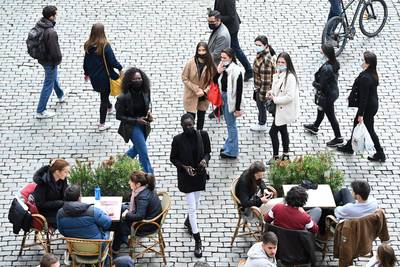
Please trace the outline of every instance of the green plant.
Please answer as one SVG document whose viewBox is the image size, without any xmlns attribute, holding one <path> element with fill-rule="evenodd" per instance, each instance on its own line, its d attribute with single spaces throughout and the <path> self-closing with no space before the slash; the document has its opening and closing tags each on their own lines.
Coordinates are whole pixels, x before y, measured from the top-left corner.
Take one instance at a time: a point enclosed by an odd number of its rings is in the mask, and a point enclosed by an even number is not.
<svg viewBox="0 0 400 267">
<path fill-rule="evenodd" d="M 282 192 L 282 184 L 300 184 L 302 180 L 308 180 L 314 183 L 321 184 L 329 184 L 333 192 L 334 191 L 338 191 L 344 182 L 344 176 L 343 172 L 333 167 L 332 156 L 330 153 L 319 153 L 312 155 L 308 155 L 297 157 L 292 161 L 276 161 L 270 166 L 269 179 L 273 186 L 280 192 Z"/>
<path fill-rule="evenodd" d="M 75 164 L 71 169 L 70 173 L 69 182 L 71 184 L 78 184 L 81 188 L 83 196 L 84 195 L 92 195 L 94 191 L 94 187 L 96 186 L 96 181 L 94 178 L 94 173 L 92 169 L 92 162 L 83 163 L 79 160 L 76 160 Z"/>
</svg>

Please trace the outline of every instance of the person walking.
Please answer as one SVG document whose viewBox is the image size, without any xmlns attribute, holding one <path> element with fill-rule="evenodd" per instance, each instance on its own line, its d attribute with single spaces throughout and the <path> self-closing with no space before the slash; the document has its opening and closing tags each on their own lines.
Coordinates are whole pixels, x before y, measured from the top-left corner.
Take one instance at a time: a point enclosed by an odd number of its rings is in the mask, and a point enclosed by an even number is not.
<svg viewBox="0 0 400 267">
<path fill-rule="evenodd" d="M 334 103 L 338 98 L 339 94 L 338 84 L 338 80 L 340 65 L 336 58 L 334 47 L 330 44 L 323 44 L 321 48 L 322 55 L 321 53 L 323 63 L 314 76 L 313 86 L 317 92 L 318 95 L 325 99 L 323 106 L 318 106 L 317 113 L 317 118 L 313 124 L 307 124 L 303 125 L 304 129 L 313 134 L 318 134 L 318 129 L 326 114 L 329 121 L 334 132 L 335 138 L 325 144 L 330 147 L 335 147 L 343 143 L 343 139 L 340 131 L 339 124 L 335 116 Z"/>
<path fill-rule="evenodd" d="M 184 90 L 183 103 L 185 111 L 190 114 L 195 118 L 197 113 L 197 124 L 196 126 L 197 130 L 202 130 L 204 125 L 205 115 L 207 109 L 209 105 L 209 101 L 207 99 L 207 94 L 216 72 L 216 68 L 211 55 L 209 51 L 207 43 L 203 42 L 199 42 L 196 47 L 196 51 L 195 56 L 190 59 L 186 64 L 182 74 L 182 80 L 184 84 Z"/>
<path fill-rule="evenodd" d="M 151 101 L 150 92 L 150 82 L 146 74 L 140 69 L 134 67 L 127 70 L 122 81 L 122 92 L 120 96 L 118 96 L 115 106 L 116 110 L 116 118 L 121 121 L 118 132 L 127 144 L 131 139 L 133 146 L 125 154 L 134 159 L 139 154 L 139 160 L 145 173 L 154 173 L 148 155 L 146 141 L 151 129 L 150 124 L 153 120 L 150 110 Z"/>
<path fill-rule="evenodd" d="M 241 108 L 241 104 L 243 88 L 243 78 L 242 69 L 237 64 L 233 49 L 227 48 L 222 50 L 221 55 L 221 61 L 217 68 L 218 75 L 216 77 L 220 89 L 222 94 L 223 104 L 222 109 L 228 132 L 228 137 L 227 137 L 223 147 L 220 151 L 220 157 L 224 159 L 235 159 L 238 157 L 239 151 L 238 132 L 236 124 L 236 118 L 242 116 Z"/>
<path fill-rule="evenodd" d="M 266 93 L 271 90 L 273 73 L 275 73 L 276 54 L 273 48 L 269 45 L 267 37 L 263 35 L 259 35 L 255 40 L 255 49 L 257 54 L 253 64 L 254 84 L 254 89 L 253 98 L 256 102 L 258 110 L 258 123 L 251 126 L 250 130 L 255 131 L 259 131 L 263 132 L 267 130 L 267 126 L 266 123 L 267 119 L 266 104 Z"/>
<path fill-rule="evenodd" d="M 107 114 L 109 114 L 113 111 L 111 103 L 109 99 L 110 93 L 110 78 L 115 80 L 119 78 L 119 76 L 114 70 L 114 68 L 118 69 L 121 75 L 122 71 L 122 66 L 116 59 L 110 44 L 107 39 L 105 34 L 104 25 L 100 23 L 96 23 L 92 27 L 89 39 L 85 42 L 84 46 L 85 54 L 83 67 L 84 69 L 84 78 L 86 82 L 90 79 L 90 81 L 94 90 L 95 91 L 100 93 L 100 119 L 98 127 L 99 131 L 103 131 L 108 129 L 112 126 L 105 123 Z M 107 67 L 110 73 L 110 77 L 108 76 L 106 68 Z M 106 62 L 103 61 L 105 57 Z"/>
<path fill-rule="evenodd" d="M 48 6 L 44 7 L 42 13 L 43 17 L 37 22 L 36 27 L 43 29 L 43 39 L 40 41 L 44 43 L 45 52 L 38 61 L 43 67 L 45 71 L 45 76 L 36 112 L 36 119 L 46 119 L 55 116 L 55 113 L 47 110 L 47 103 L 54 88 L 56 94 L 58 99 L 57 103 L 65 103 L 65 94 L 60 85 L 58 77 L 58 66 L 62 60 L 62 56 L 58 40 L 58 35 L 54 28 L 56 23 L 57 9 L 55 6 Z"/>
<path fill-rule="evenodd" d="M 279 159 L 279 145 L 278 132 L 280 132 L 283 146 L 283 155 L 281 156 L 281 160 L 289 160 L 289 136 L 287 128 L 287 125 L 293 122 L 297 119 L 300 110 L 299 103 L 299 97 L 297 76 L 289 53 L 283 52 L 279 54 L 277 61 L 277 72 L 273 77 L 272 90 L 267 93 L 267 98 L 273 101 L 276 106 L 276 111 L 273 122 L 269 132 L 272 141 L 273 151 L 273 156 L 268 163 L 270 164 L 275 160 Z"/>
<path fill-rule="evenodd" d="M 183 129 L 183 133 L 174 136 L 171 147 L 170 160 L 173 165 L 177 168 L 178 180 L 178 189 L 182 192 L 186 194 L 186 200 L 188 208 L 188 214 L 184 223 L 184 225 L 193 236 L 195 243 L 194 255 L 199 258 L 202 257 L 202 243 L 197 223 L 197 211 L 200 207 L 200 202 L 201 192 L 205 190 L 206 182 L 208 175 L 206 168 L 210 159 L 211 147 L 209 137 L 207 132 L 201 130 L 197 132 L 194 128 L 194 119 L 191 114 L 184 114 L 181 118 L 181 125 Z"/>
<path fill-rule="evenodd" d="M 367 160 L 373 161 L 384 162 L 386 159 L 384 152 L 374 128 L 374 118 L 377 113 L 379 105 L 379 101 L 377 92 L 377 88 L 379 84 L 379 77 L 377 71 L 377 57 L 373 52 L 367 51 L 363 55 L 363 62 L 361 66 L 363 70 L 356 79 L 352 87 L 352 90 L 348 99 L 349 101 L 349 107 L 356 107 L 358 108 L 356 116 L 354 120 L 351 137 L 345 145 L 337 147 L 338 151 L 350 154 L 354 153 L 351 143 L 354 129 L 359 123 L 364 123 L 373 142 L 376 152 L 373 156 L 369 156 Z"/>
<path fill-rule="evenodd" d="M 341 14 L 342 10 L 341 0 L 329 0 L 330 4 L 330 9 L 327 20 L 328 20 L 335 16 L 339 16 Z"/>
<path fill-rule="evenodd" d="M 238 38 L 238 34 L 241 21 L 238 15 L 236 8 L 236 0 L 215 0 L 214 5 L 214 9 L 220 12 L 222 21 L 229 31 L 231 39 L 230 47 L 234 50 L 237 58 L 245 69 L 244 81 L 246 82 L 253 77 L 253 73 L 252 68 L 247 58 L 243 52 L 240 46 Z"/>
</svg>

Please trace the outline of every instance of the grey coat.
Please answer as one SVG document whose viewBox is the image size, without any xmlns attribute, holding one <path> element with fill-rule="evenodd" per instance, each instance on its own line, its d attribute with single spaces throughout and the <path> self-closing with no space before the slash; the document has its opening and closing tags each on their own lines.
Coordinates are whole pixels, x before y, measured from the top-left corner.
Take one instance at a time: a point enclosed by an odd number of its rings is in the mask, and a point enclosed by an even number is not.
<svg viewBox="0 0 400 267">
<path fill-rule="evenodd" d="M 214 30 L 211 34 L 208 43 L 209 49 L 213 57 L 214 62 L 217 66 L 220 62 L 220 55 L 222 50 L 226 48 L 230 47 L 231 39 L 230 34 L 226 26 L 222 23 L 221 24 L 216 30 Z"/>
</svg>

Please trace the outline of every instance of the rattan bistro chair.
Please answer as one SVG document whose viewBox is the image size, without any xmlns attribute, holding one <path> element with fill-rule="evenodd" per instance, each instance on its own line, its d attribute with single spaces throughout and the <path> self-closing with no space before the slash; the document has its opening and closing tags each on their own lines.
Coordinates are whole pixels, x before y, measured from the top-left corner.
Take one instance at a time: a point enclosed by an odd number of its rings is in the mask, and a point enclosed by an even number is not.
<svg viewBox="0 0 400 267">
<path fill-rule="evenodd" d="M 238 184 L 239 177 L 232 182 L 231 187 L 231 195 L 238 214 L 238 221 L 235 229 L 234 234 L 231 240 L 231 246 L 232 246 L 236 237 L 249 236 L 254 237 L 257 241 L 261 240 L 261 236 L 263 231 L 264 223 L 263 217 L 261 211 L 256 207 L 252 207 L 250 208 L 253 215 L 257 220 L 253 225 L 248 221 L 241 208 L 241 204 L 239 199 L 236 195 L 235 190 L 237 182 Z M 273 194 L 273 198 L 276 198 L 278 192 L 272 187 L 267 185 L 267 190 Z M 239 233 L 239 228 L 242 228 L 243 233 Z"/>
<path fill-rule="evenodd" d="M 165 249 L 165 245 L 164 238 L 162 232 L 162 226 L 165 220 L 169 210 L 171 206 L 171 200 L 169 194 L 166 192 L 158 192 L 158 195 L 161 199 L 162 211 L 159 215 L 154 218 L 150 220 L 143 220 L 138 222 L 134 222 L 131 227 L 131 233 L 129 241 L 129 246 L 130 256 L 133 258 L 142 257 L 145 253 L 149 252 L 153 252 L 163 257 L 164 264 L 166 264 Z M 155 232 L 147 234 L 144 236 L 140 235 L 139 237 L 136 233 L 145 225 L 154 225 L 158 228 Z M 151 240 L 151 245 L 142 241 L 141 238 L 146 237 Z M 135 253 L 136 245 L 145 249 L 139 253 Z M 155 248 L 158 245 L 160 247 L 160 251 Z M 158 222 L 161 218 L 161 220 L 158 224 Z"/>
<path fill-rule="evenodd" d="M 73 238 L 63 237 L 67 244 L 67 250 L 72 259 L 72 267 L 80 266 L 84 264 L 89 264 L 87 265 L 102 267 L 106 261 L 107 257 L 109 257 L 109 266 L 112 267 L 112 260 L 110 246 L 112 242 L 114 232 L 110 232 L 110 236 L 108 240 L 101 240 Z"/>
</svg>

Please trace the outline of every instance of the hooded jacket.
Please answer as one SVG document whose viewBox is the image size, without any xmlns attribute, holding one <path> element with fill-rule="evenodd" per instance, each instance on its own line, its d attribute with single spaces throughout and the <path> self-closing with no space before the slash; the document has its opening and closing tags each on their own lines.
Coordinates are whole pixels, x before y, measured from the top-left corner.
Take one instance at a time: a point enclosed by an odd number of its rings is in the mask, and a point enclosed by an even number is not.
<svg viewBox="0 0 400 267">
<path fill-rule="evenodd" d="M 56 31 L 54 30 L 55 22 L 45 18 L 41 18 L 37 23 L 36 26 L 43 28 L 45 31 L 44 30 L 43 40 L 45 43 L 46 52 L 46 56 L 44 60 L 39 60 L 39 63 L 43 65 L 51 65 L 56 66 L 60 64 L 62 60 L 62 56 L 60 48 L 58 41 L 58 35 Z"/>
<path fill-rule="evenodd" d="M 263 249 L 262 246 L 262 242 L 257 242 L 250 248 L 247 254 L 248 258 L 244 266 L 245 267 L 276 267 L 276 261 L 275 257 L 269 257 Z"/>
<path fill-rule="evenodd" d="M 64 203 L 63 199 L 65 190 L 68 185 L 66 179 L 60 180 L 56 182 L 53 176 L 50 171 L 50 166 L 46 165 L 37 170 L 33 178 L 34 181 L 37 185 L 32 195 L 33 195 L 37 207 L 40 214 L 44 216 L 47 219 L 48 223 L 54 227 L 56 227 L 56 217 L 58 210 L 62 207 Z"/>
<path fill-rule="evenodd" d="M 62 208 L 58 211 L 57 216 L 57 221 L 58 229 L 61 234 L 66 237 L 70 237 L 88 239 L 107 239 L 108 235 L 106 234 L 106 230 L 110 228 L 112 222 L 111 218 L 98 208 L 93 206 L 93 204 L 89 204 L 83 203 L 79 201 L 73 201 L 69 202 L 65 202 Z"/>
<path fill-rule="evenodd" d="M 122 256 L 118 257 L 113 260 L 113 264 L 117 267 L 134 267 L 134 262 L 130 256 Z"/>
</svg>

